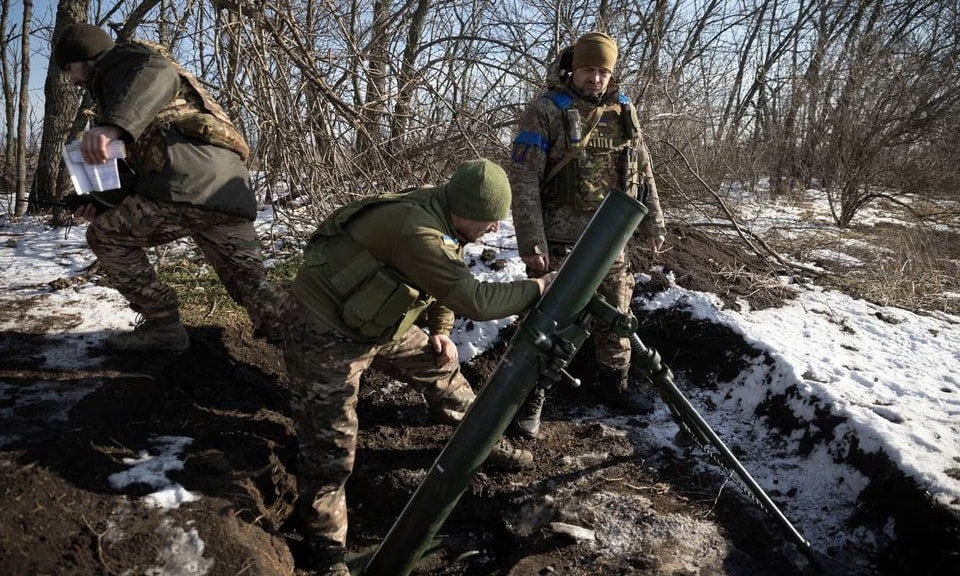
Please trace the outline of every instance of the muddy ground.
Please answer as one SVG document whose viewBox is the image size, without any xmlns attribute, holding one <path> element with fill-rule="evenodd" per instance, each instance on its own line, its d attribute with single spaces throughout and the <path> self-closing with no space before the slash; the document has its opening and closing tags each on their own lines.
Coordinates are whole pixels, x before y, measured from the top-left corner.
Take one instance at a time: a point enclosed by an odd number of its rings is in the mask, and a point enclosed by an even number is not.
<svg viewBox="0 0 960 576">
<path fill-rule="evenodd" d="M 98 369 L 55 373 L 42 367 L 50 336 L 35 331 L 0 333 L 1 379 L 16 388 L 43 387 L 69 398 L 72 388 L 91 391 L 60 411 L 54 400 L 28 411 L 7 409 L 0 423 L 0 437 L 15 438 L 0 449 L 0 575 L 300 575 L 302 541 L 293 511 L 297 496 L 296 441 L 287 406 L 285 379 L 278 350 L 252 338 L 248 326 L 241 325 L 190 324 L 191 349 L 179 355 L 111 355 Z M 578 575 L 790 575 L 803 573 L 805 561 L 788 545 L 781 529 L 736 489 L 722 489 L 723 476 L 701 472 L 699 450 L 660 443 L 644 435 L 645 419 L 600 406 L 588 387 L 555 389 L 545 411 L 542 438 L 524 444 L 537 455 L 534 469 L 510 474 L 481 470 L 440 531 L 441 542 L 423 558 L 413 573 L 438 576 L 571 574 Z M 358 564 L 383 539 L 452 431 L 431 422 L 419 396 L 372 371 L 365 379 L 359 404 L 361 435 L 356 470 L 349 483 L 350 549 Z M 897 538 L 873 552 L 849 557 L 832 550 L 843 574 L 912 575 L 960 574 L 958 518 L 930 505 L 923 492 L 882 459 L 864 457 L 856 466 L 872 478 L 856 522 L 881 534 L 887 518 L 896 517 Z M 653 264 L 672 272 L 682 287 L 715 292 L 732 306 L 748 301 L 753 308 L 774 306 L 789 293 L 772 280 L 779 271 L 732 248 L 719 247 L 696 229 L 672 229 L 669 251 L 655 264 L 636 251 L 635 268 L 650 271 L 653 278 L 639 292 L 654 292 L 668 285 Z M 643 341 L 659 350 L 688 390 L 736 375 L 743 357 L 756 354 L 739 337 L 717 326 L 695 322 L 673 311 L 640 317 Z M 157 488 L 140 483 L 117 491 L 109 478 L 130 468 L 129 459 L 166 437 L 191 438 L 178 456 L 185 465 L 167 476 L 201 498 L 170 511 L 146 506 L 141 498 Z M 463 368 L 479 390 L 506 347 L 502 342 Z M 572 370 L 588 381 L 592 372 L 589 343 L 578 354 Z M 791 423 L 777 421 L 776 405 L 769 405 L 768 420 L 787 431 Z M 557 522 L 590 530 L 577 537 L 563 532 Z M 46 333 L 57 333 L 59 319 L 51 318 Z"/>
</svg>

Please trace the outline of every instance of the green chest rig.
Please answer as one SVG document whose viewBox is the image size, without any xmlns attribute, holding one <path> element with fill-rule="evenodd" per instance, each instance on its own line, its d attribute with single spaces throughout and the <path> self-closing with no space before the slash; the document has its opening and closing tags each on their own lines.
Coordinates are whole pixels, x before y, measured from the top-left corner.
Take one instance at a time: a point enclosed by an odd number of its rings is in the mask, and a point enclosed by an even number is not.
<svg viewBox="0 0 960 576">
<path fill-rule="evenodd" d="M 543 193 L 548 208 L 570 205 L 582 210 L 596 210 L 609 189 L 618 189 L 636 198 L 639 185 L 638 149 L 640 136 L 640 129 L 634 108 L 626 95 L 619 94 L 618 101 L 593 107 L 562 91 L 552 90 L 543 95 L 561 110 L 567 154 L 554 165 L 544 180 Z"/>
</svg>

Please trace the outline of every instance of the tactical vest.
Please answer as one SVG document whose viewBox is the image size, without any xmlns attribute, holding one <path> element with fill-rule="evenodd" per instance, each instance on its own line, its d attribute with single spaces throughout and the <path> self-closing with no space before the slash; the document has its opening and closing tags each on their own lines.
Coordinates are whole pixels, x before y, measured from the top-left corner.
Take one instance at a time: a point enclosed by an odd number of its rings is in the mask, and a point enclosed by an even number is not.
<svg viewBox="0 0 960 576">
<path fill-rule="evenodd" d="M 308 248 L 309 265 L 317 269 L 312 272 L 331 298 L 340 304 L 339 314 L 342 326 L 332 326 L 345 335 L 358 341 L 383 343 L 396 339 L 410 328 L 435 299 L 414 286 L 411 281 L 372 256 L 368 251 L 357 244 L 345 229 L 349 223 L 374 206 L 403 201 L 426 205 L 430 202 L 430 194 L 415 192 L 407 194 L 387 194 L 363 199 L 340 208 L 328 217 L 312 236 Z"/>
<path fill-rule="evenodd" d="M 162 127 L 171 126 L 183 135 L 213 145 L 235 151 L 245 162 L 251 153 L 243 136 L 235 127 L 224 110 L 210 95 L 195 76 L 186 70 L 172 58 L 168 49 L 162 45 L 139 39 L 129 39 L 122 42 L 142 46 L 160 54 L 174 65 L 180 79 L 180 85 L 175 95 L 157 114 L 134 145 L 140 162 L 139 169 L 148 173 L 161 170 L 165 162 L 165 148 L 162 142 Z"/>
<path fill-rule="evenodd" d="M 618 189 L 636 198 L 640 183 L 638 160 L 638 149 L 640 142 L 640 126 L 634 109 L 627 96 L 620 94 L 617 102 L 598 106 L 599 119 L 591 131 L 592 121 L 576 105 L 573 97 L 563 91 L 551 90 L 543 96 L 559 108 L 563 117 L 567 155 L 559 162 L 565 162 L 551 179 L 544 183 L 543 192 L 547 206 L 572 205 L 579 209 L 591 211 L 597 208 L 610 188 Z"/>
</svg>

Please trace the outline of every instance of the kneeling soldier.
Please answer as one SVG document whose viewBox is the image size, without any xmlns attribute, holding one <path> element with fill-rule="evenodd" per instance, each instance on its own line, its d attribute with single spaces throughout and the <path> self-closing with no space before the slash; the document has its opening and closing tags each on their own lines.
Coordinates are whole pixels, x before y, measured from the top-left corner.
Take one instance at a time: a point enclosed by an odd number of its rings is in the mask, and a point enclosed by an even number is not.
<svg viewBox="0 0 960 576">
<path fill-rule="evenodd" d="M 508 215 L 512 195 L 506 174 L 497 164 L 481 159 L 463 163 L 446 185 L 365 198 L 338 209 L 323 222 L 305 249 L 304 262 L 294 282 L 283 318 L 287 326 L 283 349 L 290 382 L 292 408 L 300 446 L 300 505 L 315 568 L 325 574 L 349 575 L 343 560 L 348 525 L 345 484 L 353 469 L 358 431 L 356 408 L 361 375 L 370 365 L 420 390 L 433 414 L 446 423 L 459 423 L 476 396 L 461 372 L 456 347 L 449 337 L 455 315 L 482 321 L 518 314 L 536 303 L 555 275 L 507 282 L 480 282 L 463 260 L 464 245 L 499 229 L 499 221 Z M 515 469 L 531 465 L 534 457 L 527 451 L 514 449 L 502 438 L 486 464 Z M 423 316 L 427 330 L 416 324 Z"/>
</svg>

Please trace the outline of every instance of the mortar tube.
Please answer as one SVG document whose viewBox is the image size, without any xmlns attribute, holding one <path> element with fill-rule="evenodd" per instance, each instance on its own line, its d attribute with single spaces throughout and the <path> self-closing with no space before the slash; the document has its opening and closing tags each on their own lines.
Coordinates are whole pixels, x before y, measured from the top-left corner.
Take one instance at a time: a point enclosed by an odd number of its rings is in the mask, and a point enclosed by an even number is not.
<svg viewBox="0 0 960 576">
<path fill-rule="evenodd" d="M 559 271 L 547 292 L 523 320 L 503 357 L 385 538 L 361 572 L 362 576 L 408 576 L 424 553 L 432 547 L 433 540 L 469 484 L 513 419 L 520 406 L 536 385 L 543 365 L 547 361 L 557 331 L 573 324 L 582 316 L 600 284 L 647 212 L 643 204 L 621 192 L 610 190 Z"/>
</svg>

